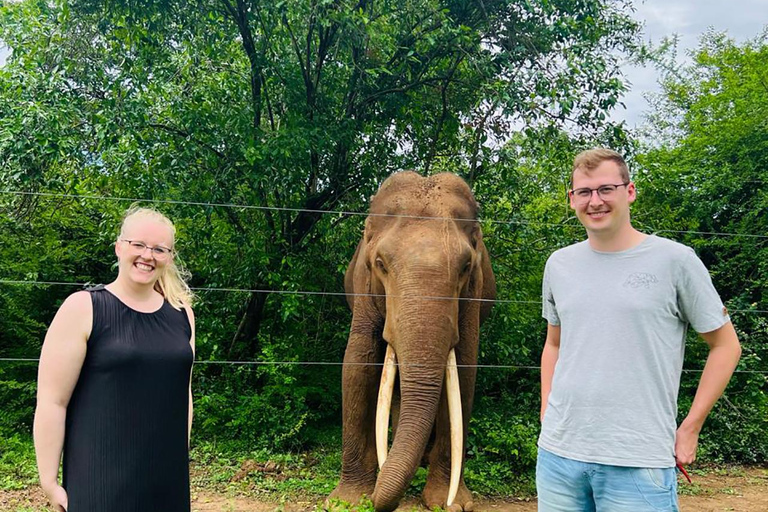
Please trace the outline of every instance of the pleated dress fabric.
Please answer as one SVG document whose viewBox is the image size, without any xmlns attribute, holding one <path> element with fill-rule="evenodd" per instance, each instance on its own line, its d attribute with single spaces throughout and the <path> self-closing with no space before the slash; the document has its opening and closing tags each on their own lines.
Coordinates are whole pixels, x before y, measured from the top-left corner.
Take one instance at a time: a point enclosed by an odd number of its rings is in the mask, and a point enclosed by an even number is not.
<svg viewBox="0 0 768 512">
<path fill-rule="evenodd" d="M 173 308 L 166 300 L 156 312 L 144 313 L 131 309 L 102 286 L 90 290 L 93 306 L 93 325 L 80 375 L 67 409 L 63 462 L 63 485 L 68 492 L 69 512 L 190 512 L 188 441 L 188 389 L 193 356 L 190 344 L 191 328 L 185 311 Z"/>
</svg>

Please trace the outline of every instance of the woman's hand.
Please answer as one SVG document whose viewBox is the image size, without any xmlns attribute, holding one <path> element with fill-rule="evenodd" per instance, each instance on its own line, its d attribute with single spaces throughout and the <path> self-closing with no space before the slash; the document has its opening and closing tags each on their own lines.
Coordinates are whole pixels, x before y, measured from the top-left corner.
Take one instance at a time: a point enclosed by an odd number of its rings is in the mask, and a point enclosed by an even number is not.
<svg viewBox="0 0 768 512">
<path fill-rule="evenodd" d="M 66 512 L 68 507 L 68 497 L 65 489 L 61 485 L 55 484 L 51 487 L 46 486 L 42 488 L 52 507 L 55 512 Z"/>
</svg>

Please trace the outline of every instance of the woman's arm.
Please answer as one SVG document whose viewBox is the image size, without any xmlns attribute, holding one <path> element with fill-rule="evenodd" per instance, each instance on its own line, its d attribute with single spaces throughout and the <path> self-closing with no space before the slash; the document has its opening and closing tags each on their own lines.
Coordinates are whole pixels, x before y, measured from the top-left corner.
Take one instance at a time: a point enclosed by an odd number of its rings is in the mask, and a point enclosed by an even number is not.
<svg viewBox="0 0 768 512">
<path fill-rule="evenodd" d="M 89 292 L 76 292 L 66 299 L 56 314 L 47 332 L 41 353 L 38 375 L 37 404 L 34 421 L 34 442 L 41 485 L 55 511 L 64 511 L 67 507 L 67 494 L 58 482 L 58 472 L 64 440 L 67 407 L 80 373 L 86 352 L 87 340 L 91 332 L 93 309 Z"/>
</svg>

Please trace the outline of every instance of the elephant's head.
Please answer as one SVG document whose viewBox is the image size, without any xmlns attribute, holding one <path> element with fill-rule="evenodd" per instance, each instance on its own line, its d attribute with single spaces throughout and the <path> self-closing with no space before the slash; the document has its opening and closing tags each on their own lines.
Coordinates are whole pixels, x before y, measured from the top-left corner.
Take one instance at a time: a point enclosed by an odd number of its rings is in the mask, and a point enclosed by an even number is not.
<svg viewBox="0 0 768 512">
<path fill-rule="evenodd" d="M 373 496 L 376 510 L 393 510 L 397 506 L 414 474 L 423 455 L 436 417 L 449 356 L 468 330 L 473 335 L 475 346 L 461 348 L 476 351 L 477 331 L 481 307 L 479 302 L 464 299 L 480 298 L 483 287 L 483 258 L 487 258 L 477 217 L 477 204 L 467 184 L 453 174 L 441 174 L 424 178 L 412 172 L 403 172 L 394 175 L 385 181 L 371 203 L 370 215 L 367 219 L 360 264 L 367 266 L 368 291 L 375 296 L 375 306 L 384 321 L 383 338 L 394 352 L 399 367 L 401 404 L 397 431 L 391 449 L 381 469 Z"/>
</svg>

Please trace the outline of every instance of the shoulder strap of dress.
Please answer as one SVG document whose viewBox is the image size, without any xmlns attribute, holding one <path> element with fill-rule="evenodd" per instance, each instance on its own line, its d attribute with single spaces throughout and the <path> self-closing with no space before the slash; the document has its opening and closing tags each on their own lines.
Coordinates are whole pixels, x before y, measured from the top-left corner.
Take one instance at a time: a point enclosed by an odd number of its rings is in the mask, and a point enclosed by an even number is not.
<svg viewBox="0 0 768 512">
<path fill-rule="evenodd" d="M 110 307 L 110 301 L 111 295 L 106 289 L 104 284 L 89 285 L 84 286 L 86 292 L 88 292 L 91 298 L 92 308 L 92 328 L 89 340 L 89 347 L 93 347 L 98 341 L 102 333 L 104 326 L 104 319 L 111 317 L 108 311 Z"/>
</svg>

